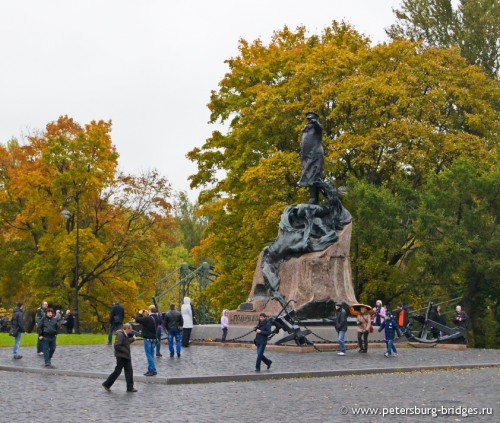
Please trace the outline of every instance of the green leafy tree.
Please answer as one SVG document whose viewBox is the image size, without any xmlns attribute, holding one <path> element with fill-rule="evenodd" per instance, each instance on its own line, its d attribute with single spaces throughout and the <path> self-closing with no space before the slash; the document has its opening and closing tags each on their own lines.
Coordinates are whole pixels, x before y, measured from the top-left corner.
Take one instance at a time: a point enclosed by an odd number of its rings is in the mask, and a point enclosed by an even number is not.
<svg viewBox="0 0 500 423">
<path fill-rule="evenodd" d="M 431 47 L 458 47 L 468 62 L 482 67 L 489 76 L 497 76 L 500 68 L 500 3 L 495 0 L 460 0 L 455 8 L 453 0 L 403 0 L 401 8 L 394 11 L 398 22 L 390 26 L 386 32 L 392 39 L 405 38 L 415 41 L 421 41 Z"/>
</svg>

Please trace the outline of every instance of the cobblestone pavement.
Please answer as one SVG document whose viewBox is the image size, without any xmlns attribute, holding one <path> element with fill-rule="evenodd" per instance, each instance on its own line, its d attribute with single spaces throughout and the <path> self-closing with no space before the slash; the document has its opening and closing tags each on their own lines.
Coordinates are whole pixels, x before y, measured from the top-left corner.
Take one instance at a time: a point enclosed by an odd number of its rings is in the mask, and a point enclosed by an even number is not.
<svg viewBox="0 0 500 423">
<path fill-rule="evenodd" d="M 496 422 L 500 413 L 499 384 L 500 368 L 380 374 L 370 375 L 185 385 L 164 385 L 136 382 L 137 393 L 125 393 L 125 381 L 118 380 L 109 394 L 102 389 L 101 382 L 114 369 L 113 347 L 100 346 L 57 347 L 52 363 L 60 370 L 76 370 L 102 373 L 102 379 L 7 371 L 0 371 L 0 393 L 4 407 L 0 415 L 0 422 L 36 423 L 49 421 L 57 423 L 166 421 L 173 422 L 274 422 L 303 420 L 309 422 L 414 422 L 437 421 L 451 422 L 464 421 Z M 385 359 L 381 348 L 372 348 L 367 355 L 350 352 L 343 358 L 332 352 L 302 354 L 274 352 L 268 354 L 273 361 L 272 372 L 287 372 L 341 369 L 404 367 L 419 365 L 500 363 L 500 351 L 471 349 L 463 351 L 401 348 L 398 358 Z M 255 354 L 253 350 L 233 348 L 192 346 L 183 350 L 181 359 L 162 358 L 157 360 L 158 377 L 235 374 L 253 372 Z M 44 360 L 36 355 L 34 347 L 22 348 L 23 360 L 12 360 L 10 348 L 0 349 L 0 365 L 41 368 Z M 140 376 L 147 368 L 142 346 L 136 344 L 132 349 L 134 373 Z M 449 415 L 460 407 L 477 407 L 493 414 L 478 416 Z M 405 412 L 414 415 L 378 415 L 383 412 L 402 412 L 394 407 L 409 407 Z M 356 407 L 379 407 L 379 410 L 365 410 L 364 414 L 353 415 Z M 432 411 L 440 412 L 442 406 L 448 415 L 433 418 L 428 414 Z"/>
</svg>

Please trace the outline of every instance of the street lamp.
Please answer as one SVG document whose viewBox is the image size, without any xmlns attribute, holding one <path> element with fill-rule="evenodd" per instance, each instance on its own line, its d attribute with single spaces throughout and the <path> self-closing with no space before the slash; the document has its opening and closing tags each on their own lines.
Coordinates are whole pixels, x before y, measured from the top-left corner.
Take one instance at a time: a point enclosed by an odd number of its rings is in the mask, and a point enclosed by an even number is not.
<svg viewBox="0 0 500 423">
<path fill-rule="evenodd" d="M 79 274 L 79 249 L 80 245 L 79 232 L 80 205 L 78 196 L 67 197 L 66 201 L 71 198 L 75 200 L 76 204 L 76 209 L 75 224 L 76 232 L 75 255 L 75 267 L 74 278 L 73 285 L 74 283 L 73 298 L 73 312 L 75 324 L 74 328 L 76 334 L 80 334 L 79 315 L 79 288 L 78 284 Z M 71 216 L 71 212 L 65 208 L 60 214 L 65 220 L 69 220 Z"/>
</svg>

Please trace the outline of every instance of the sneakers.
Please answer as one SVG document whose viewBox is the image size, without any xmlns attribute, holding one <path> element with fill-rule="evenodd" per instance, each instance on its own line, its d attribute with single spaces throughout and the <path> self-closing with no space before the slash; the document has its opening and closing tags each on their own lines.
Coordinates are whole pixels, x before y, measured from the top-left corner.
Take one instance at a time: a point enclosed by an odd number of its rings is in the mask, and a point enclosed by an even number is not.
<svg viewBox="0 0 500 423">
<path fill-rule="evenodd" d="M 255 372 L 260 372 L 262 370 L 258 369 L 255 369 Z"/>
<path fill-rule="evenodd" d="M 45 366 L 47 368 L 55 369 L 55 366 L 51 365 L 50 363 L 46 363 Z"/>
<path fill-rule="evenodd" d="M 105 383 L 102 383 L 103 388 L 108 392 L 112 391 L 111 390 L 108 386 L 105 385 Z"/>
<path fill-rule="evenodd" d="M 393 354 L 396 358 L 398 355 L 398 353 L 393 353 Z"/>
<path fill-rule="evenodd" d="M 38 356 L 42 356 L 45 354 L 42 352 L 38 352 L 37 354 Z"/>
<path fill-rule="evenodd" d="M 144 372 L 144 376 L 153 376 L 157 375 L 157 372 L 156 371 L 152 372 L 149 372 L 149 371 L 145 373 Z"/>
<path fill-rule="evenodd" d="M 267 369 L 269 370 L 272 364 L 272 361 L 270 361 L 268 365 L 267 363 Z"/>
<path fill-rule="evenodd" d="M 386 352 L 385 354 L 384 352 L 384 356 L 387 358 L 388 358 L 392 355 Z"/>
<path fill-rule="evenodd" d="M 17 359 L 21 359 L 24 357 L 21 355 L 16 355 L 12 358 Z"/>
<path fill-rule="evenodd" d="M 127 392 L 138 392 L 138 390 L 134 388 L 130 389 L 128 389 Z"/>
<path fill-rule="evenodd" d="M 157 357 L 162 357 L 162 354 L 161 353 L 157 353 L 156 356 Z"/>
<path fill-rule="evenodd" d="M 337 355 L 341 356 L 345 356 L 345 352 L 340 351 L 340 352 L 337 353 Z"/>
</svg>

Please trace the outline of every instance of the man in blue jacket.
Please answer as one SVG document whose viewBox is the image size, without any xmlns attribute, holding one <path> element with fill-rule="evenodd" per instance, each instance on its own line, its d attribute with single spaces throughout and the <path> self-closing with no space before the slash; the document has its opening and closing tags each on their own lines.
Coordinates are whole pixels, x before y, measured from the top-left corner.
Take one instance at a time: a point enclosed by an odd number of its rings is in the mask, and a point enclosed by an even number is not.
<svg viewBox="0 0 500 423">
<path fill-rule="evenodd" d="M 259 322 L 255 329 L 256 335 L 254 342 L 257 348 L 257 352 L 256 367 L 255 371 L 260 373 L 261 367 L 261 360 L 265 363 L 268 369 L 270 369 L 272 363 L 273 362 L 263 355 L 268 341 L 268 337 L 271 333 L 271 322 L 267 319 L 267 315 L 264 313 L 260 313 L 259 318 Z"/>
</svg>

